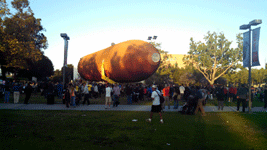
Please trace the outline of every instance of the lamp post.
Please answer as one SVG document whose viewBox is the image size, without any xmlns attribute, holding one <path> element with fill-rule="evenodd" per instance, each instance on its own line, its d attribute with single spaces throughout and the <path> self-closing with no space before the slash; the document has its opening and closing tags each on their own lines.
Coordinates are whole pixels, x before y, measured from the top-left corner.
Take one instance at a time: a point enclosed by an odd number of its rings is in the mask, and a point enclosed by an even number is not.
<svg viewBox="0 0 267 150">
<path fill-rule="evenodd" d="M 148 39 L 146 40 L 150 41 L 151 40 L 150 44 L 151 43 L 153 38 L 154 42 L 157 38 L 157 36 L 153 36 L 152 38 L 152 36 L 148 36 Z"/>
<path fill-rule="evenodd" d="M 262 20 L 260 19 L 256 19 L 250 22 L 248 23 L 250 24 L 245 24 L 240 26 L 240 30 L 244 30 L 249 29 L 249 67 L 248 65 L 249 69 L 249 80 L 248 78 L 249 86 L 249 113 L 251 113 L 251 108 L 252 104 L 251 97 L 252 99 L 251 94 L 251 26 L 255 26 L 261 24 L 262 22 Z"/>
<path fill-rule="evenodd" d="M 64 40 L 64 56 L 63 71 L 63 90 L 65 87 L 65 70 L 66 72 L 65 67 L 67 67 L 67 60 L 68 46 L 68 40 L 70 39 L 66 33 L 61 33 L 60 35 Z"/>
<path fill-rule="evenodd" d="M 153 39 L 155 41 L 157 38 L 158 37 L 154 35 L 153 37 L 152 36 L 148 36 L 148 39 L 146 40 L 150 41 L 151 41 L 151 42 L 148 43 L 152 44 L 152 40 Z M 155 80 L 154 79 L 153 84 L 155 84 Z M 155 43 L 154 43 L 154 47 L 156 47 Z"/>
</svg>

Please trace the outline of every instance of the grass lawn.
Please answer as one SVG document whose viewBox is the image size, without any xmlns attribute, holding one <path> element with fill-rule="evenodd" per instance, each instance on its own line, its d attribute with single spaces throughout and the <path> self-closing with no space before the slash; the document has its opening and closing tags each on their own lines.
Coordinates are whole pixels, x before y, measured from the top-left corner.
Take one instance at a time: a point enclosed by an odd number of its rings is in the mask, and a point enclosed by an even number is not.
<svg viewBox="0 0 267 150">
<path fill-rule="evenodd" d="M 29 103 L 34 104 L 46 104 L 48 100 L 43 97 L 45 96 L 41 96 L 40 93 L 33 93 L 30 98 Z M 105 98 L 103 94 L 101 98 L 94 99 L 96 98 L 91 98 L 90 101 L 91 104 L 105 104 Z M 146 101 L 133 102 L 133 105 L 152 105 L 152 102 L 146 99 L 144 100 Z M 208 98 L 206 106 L 218 106 L 218 102 L 216 98 L 212 99 L 214 100 L 209 100 Z M 252 104 L 252 107 L 262 107 L 264 106 L 264 102 L 258 101 L 260 100 L 255 99 Z M 125 96 L 120 98 L 120 104 L 125 105 L 127 105 L 127 97 Z M 224 104 L 226 106 L 235 106 L 237 105 L 236 103 L 238 102 L 231 102 L 225 101 Z M 19 103 L 23 103 L 25 98 L 25 94 L 21 94 L 20 97 Z M 55 103 L 63 104 L 62 103 L 62 99 L 57 99 L 59 98 L 55 97 Z M 10 95 L 10 101 L 8 102 L 12 103 L 14 102 L 13 97 L 13 95 Z M 4 97 L 0 98 L 0 103 L 3 103 L 4 101 Z M 184 104 L 184 102 L 180 101 L 179 104 L 180 106 Z M 171 101 L 171 105 L 173 106 L 173 101 Z"/>
<path fill-rule="evenodd" d="M 0 110 L 0 130 L 1 134 L 0 139 L 2 149 L 31 149 L 46 150 L 54 149 L 58 150 L 75 149 L 130 149 L 134 150 L 143 149 L 210 149 L 214 150 L 243 149 L 259 149 L 263 150 L 267 148 L 267 118 L 265 113 L 255 113 L 251 114 L 231 112 L 227 113 L 207 113 L 206 117 L 198 116 L 183 115 L 176 113 L 169 113 L 165 112 L 163 115 L 164 120 L 164 124 L 160 124 L 158 114 L 155 114 L 151 123 L 145 122 L 150 113 L 148 112 L 128 112 L 98 111 L 46 111 L 24 110 Z M 137 119 L 137 122 L 133 122 L 132 119 Z"/>
</svg>

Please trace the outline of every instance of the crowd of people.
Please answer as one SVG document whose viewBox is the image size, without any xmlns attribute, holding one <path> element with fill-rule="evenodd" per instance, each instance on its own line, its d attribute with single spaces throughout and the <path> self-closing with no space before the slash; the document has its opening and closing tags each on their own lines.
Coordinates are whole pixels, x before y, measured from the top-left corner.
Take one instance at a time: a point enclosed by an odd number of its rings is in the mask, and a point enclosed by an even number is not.
<svg viewBox="0 0 267 150">
<path fill-rule="evenodd" d="M 228 87 L 226 86 L 188 86 L 173 84 L 157 85 L 146 85 L 141 83 L 129 84 L 111 84 L 81 81 L 68 83 L 63 88 L 63 84 L 58 82 L 54 83 L 50 81 L 48 82 L 18 82 L 14 81 L 12 82 L 3 82 L 0 88 L 1 91 L 4 95 L 4 103 L 9 103 L 10 94 L 12 93 L 14 97 L 14 103 L 18 103 L 21 94 L 25 94 L 24 104 L 28 104 L 32 93 L 40 92 L 47 100 L 47 104 L 54 104 L 55 97 L 62 99 L 64 104 L 69 108 L 70 106 L 75 107 L 80 104 L 85 104 L 90 105 L 90 99 L 105 96 L 105 108 L 107 109 L 111 108 L 111 104 L 116 108 L 120 103 L 120 97 L 126 96 L 127 104 L 137 103 L 140 101 L 152 101 L 153 105 L 158 104 L 160 95 L 164 98 L 164 103 L 160 104 L 161 109 L 153 107 L 151 111 L 154 112 L 164 112 L 164 109 L 170 109 L 171 101 L 173 101 L 173 109 L 179 109 L 179 101 L 185 102 L 183 106 L 182 105 L 181 113 L 186 114 L 196 114 L 199 110 L 204 117 L 206 115 L 203 107 L 206 103 L 208 99 L 212 99 L 216 97 L 218 101 L 218 110 L 223 110 L 225 101 L 237 103 L 237 111 L 239 111 L 240 103 L 243 106 L 242 111 L 244 112 L 247 105 L 249 96 L 248 93 L 248 88 L 243 84 L 242 86 L 236 87 L 232 85 Z M 257 88 L 251 87 L 252 94 L 251 96 L 252 100 L 256 98 L 264 102 L 264 110 L 267 106 L 267 99 L 265 95 L 267 94 L 267 88 Z"/>
</svg>

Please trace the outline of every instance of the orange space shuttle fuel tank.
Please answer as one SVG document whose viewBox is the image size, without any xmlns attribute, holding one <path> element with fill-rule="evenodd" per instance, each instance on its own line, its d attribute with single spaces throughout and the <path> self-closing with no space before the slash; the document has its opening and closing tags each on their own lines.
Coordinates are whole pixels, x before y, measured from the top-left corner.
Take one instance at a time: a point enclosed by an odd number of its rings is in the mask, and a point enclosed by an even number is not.
<svg viewBox="0 0 267 150">
<path fill-rule="evenodd" d="M 81 77 L 86 80 L 93 81 L 101 81 L 106 80 L 118 82 L 122 83 L 125 82 L 136 82 L 144 80 L 151 76 L 155 72 L 159 66 L 160 62 L 160 54 L 156 48 L 151 44 L 147 42 L 140 40 L 129 40 L 109 47 L 105 49 L 99 51 L 85 56 L 80 59 L 78 66 L 78 71 Z"/>
</svg>

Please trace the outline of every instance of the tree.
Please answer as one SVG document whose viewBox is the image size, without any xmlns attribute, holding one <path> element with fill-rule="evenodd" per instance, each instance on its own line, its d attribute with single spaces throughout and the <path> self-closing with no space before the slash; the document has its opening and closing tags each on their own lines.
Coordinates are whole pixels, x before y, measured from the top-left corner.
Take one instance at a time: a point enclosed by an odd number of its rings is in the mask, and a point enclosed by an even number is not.
<svg viewBox="0 0 267 150">
<path fill-rule="evenodd" d="M 43 55 L 41 60 L 38 61 L 29 65 L 29 71 L 31 72 L 32 76 L 34 76 L 38 78 L 39 79 L 45 79 L 43 78 L 49 77 L 54 74 L 54 68 L 52 62 L 48 57 Z M 30 61 L 29 63 L 31 63 Z"/>
<path fill-rule="evenodd" d="M 206 43 L 199 42 L 195 42 L 192 37 L 190 40 L 190 49 L 187 56 L 185 56 L 183 60 L 187 65 L 192 64 L 207 80 L 212 86 L 216 80 L 220 77 L 226 73 L 231 69 L 235 69 L 237 67 L 237 63 L 241 61 L 242 61 L 242 39 L 241 34 L 237 34 L 237 39 L 238 47 L 236 48 L 230 48 L 231 42 L 226 39 L 223 33 L 218 34 L 218 36 L 216 32 L 212 33 L 208 32 L 206 36 L 204 38 L 206 42 Z"/>
<path fill-rule="evenodd" d="M 195 78 L 195 77 L 192 73 L 188 72 L 186 72 L 180 76 L 180 80 L 179 80 L 181 84 L 187 85 L 187 86 L 191 84 L 195 84 L 196 83 Z"/>
<path fill-rule="evenodd" d="M 234 84 L 238 83 L 239 79 L 237 75 L 237 72 L 235 71 L 229 71 L 229 72 L 223 75 L 222 77 L 223 77 L 228 81 L 226 82 Z"/>
<path fill-rule="evenodd" d="M 9 16 L 9 10 L 6 3 L 6 0 L 0 0 L 0 65 L 1 67 L 5 59 L 4 53 L 5 49 L 5 45 L 7 37 L 6 36 L 4 30 L 5 29 L 4 26 L 4 19 L 8 14 Z M 2 73 L 4 77 L 6 73 L 6 69 L 2 69 Z M 5 77 L 4 78 L 5 80 Z"/>
<path fill-rule="evenodd" d="M 241 70 L 237 72 L 238 82 L 239 83 L 243 84 L 247 84 L 248 82 L 248 78 L 249 74 L 248 76 L 248 70 L 245 68 L 241 68 Z"/>
<path fill-rule="evenodd" d="M 54 72 L 54 76 L 53 74 L 50 78 L 51 81 L 56 82 L 62 82 L 63 77 L 61 71 L 58 69 L 57 68 Z"/>
<path fill-rule="evenodd" d="M 260 83 L 261 84 L 265 82 L 265 79 L 267 75 L 267 70 L 262 68 L 260 69 L 252 69 L 252 80 L 254 84 L 258 84 L 260 87 Z"/>
<path fill-rule="evenodd" d="M 42 31 L 44 30 L 41 24 L 41 19 L 36 19 L 31 9 L 30 9 L 28 0 L 14 0 L 11 2 L 13 8 L 17 11 L 15 14 L 7 15 L 7 13 L 3 13 L 1 8 L 1 15 L 4 14 L 1 18 L 1 31 L 4 38 L 0 38 L 0 52 L 2 56 L 0 63 L 3 73 L 9 67 L 17 68 L 22 69 L 29 67 L 27 62 L 31 61 L 33 62 L 37 61 L 41 59 L 43 54 L 42 50 L 47 48 L 47 40 Z M 6 4 L 5 1 L 1 0 L 1 4 Z M 6 5 L 0 5 L 2 9 L 2 7 L 6 7 Z"/>
</svg>

